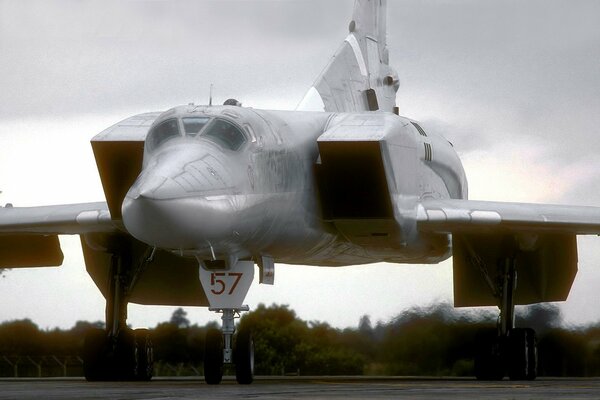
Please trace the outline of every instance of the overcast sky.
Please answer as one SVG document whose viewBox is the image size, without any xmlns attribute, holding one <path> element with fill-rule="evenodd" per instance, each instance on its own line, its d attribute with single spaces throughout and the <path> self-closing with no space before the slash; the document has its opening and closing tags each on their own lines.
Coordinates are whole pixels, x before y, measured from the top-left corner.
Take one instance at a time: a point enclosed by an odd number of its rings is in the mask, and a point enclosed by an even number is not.
<svg viewBox="0 0 600 400">
<path fill-rule="evenodd" d="M 0 191 L 0 202 L 20 206 L 104 200 L 89 141 L 92 136 L 114 123 L 135 113 L 162 110 L 188 102 L 207 103 L 211 82 L 216 103 L 232 96 L 255 108 L 293 109 L 346 35 L 354 0 L 274 1 L 0 1 Z M 397 68 L 402 83 L 397 99 L 401 114 L 421 121 L 426 130 L 437 130 L 453 142 L 465 164 L 472 199 L 600 205 L 600 2 L 575 0 L 455 0 L 389 0 L 388 31 L 391 64 Z M 382 264 L 338 269 L 277 265 L 275 287 L 254 285 L 246 301 L 252 307 L 260 302 L 289 304 L 305 320 L 325 320 L 338 327 L 355 326 L 361 315 L 370 314 L 373 320 L 387 320 L 411 306 L 452 300 L 451 262 L 433 266 Z M 104 301 L 85 271 L 77 236 L 62 239 L 66 262 L 62 268 L 12 270 L 0 282 L 0 321 L 28 317 L 43 327 L 71 327 L 78 319 L 103 319 Z M 580 270 L 568 301 L 562 306 L 566 322 L 577 324 L 600 320 L 600 238 L 580 238 Z M 136 326 L 152 326 L 169 318 L 173 308 L 130 306 L 130 322 Z M 203 323 L 215 317 L 205 309 L 186 308 L 193 323 Z"/>
</svg>

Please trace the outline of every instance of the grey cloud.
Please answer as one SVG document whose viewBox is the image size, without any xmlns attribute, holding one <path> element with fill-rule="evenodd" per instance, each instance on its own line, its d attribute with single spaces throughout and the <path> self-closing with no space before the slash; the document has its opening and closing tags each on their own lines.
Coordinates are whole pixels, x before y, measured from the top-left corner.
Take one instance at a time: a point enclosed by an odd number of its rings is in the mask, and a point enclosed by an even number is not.
<svg viewBox="0 0 600 400">
<path fill-rule="evenodd" d="M 600 152 L 600 112 L 600 25 L 596 22 L 600 11 L 600 3 L 595 1 L 463 1 L 427 1 L 390 2 L 398 24 L 390 26 L 393 65 L 398 66 L 402 83 L 399 96 L 400 108 L 450 139 L 460 153 L 490 149 L 497 144 L 510 141 L 527 148 L 533 141 L 537 143 L 539 157 L 531 162 L 543 163 L 558 176 L 566 170 L 586 168 L 585 175 L 563 196 L 562 201 L 583 204 L 600 204 L 600 195 L 594 188 L 600 185 L 600 171 L 596 171 L 598 163 L 594 162 Z"/>
<path fill-rule="evenodd" d="M 465 118 L 472 118 L 468 105 L 477 109 L 486 104 L 491 117 L 501 118 L 506 122 L 515 122 L 515 128 L 522 128 L 510 136 L 517 136 L 526 130 L 560 141 L 563 137 L 562 132 L 553 132 L 552 125 L 557 122 L 571 119 L 575 125 L 580 125 L 581 137 L 600 121 L 593 111 L 600 105 L 600 31 L 595 16 L 600 15 L 600 3 L 589 1 L 566 2 L 562 1 L 531 1 L 523 2 L 461 1 L 452 3 L 435 1 L 415 2 L 396 4 L 398 11 L 411 14 L 393 29 L 401 42 L 392 54 L 393 62 L 400 67 L 402 81 L 408 83 L 411 94 L 416 91 L 435 93 L 451 102 L 460 102 L 464 107 Z M 410 102 L 410 97 L 400 94 L 403 101 Z M 583 109 L 586 113 L 583 119 L 579 114 Z"/>
<path fill-rule="evenodd" d="M 310 78 L 302 78 L 307 88 L 345 33 L 347 15 L 337 24 L 327 24 L 336 9 L 345 9 L 346 14 L 352 13 L 350 2 L 257 2 L 239 1 L 167 2 L 60 2 L 2 3 L 4 19 L 9 22 L 1 26 L 0 46 L 3 56 L 0 65 L 0 84 L 4 89 L 0 94 L 0 102 L 6 105 L 0 112 L 0 117 L 22 116 L 31 113 L 31 109 L 56 115 L 92 112 L 99 113 L 122 109 L 166 107 L 197 99 L 213 81 L 223 91 L 238 92 L 246 96 L 270 86 L 274 88 L 282 87 L 281 97 L 286 96 L 286 90 L 302 70 L 315 71 Z M 315 49 L 324 53 L 318 66 L 313 66 L 312 59 Z M 332 46 L 318 39 L 333 32 L 336 38 Z M 303 95 L 299 91 L 296 102 Z"/>
<path fill-rule="evenodd" d="M 230 1 L 208 1 L 62 2 L 58 1 L 0 2 L 0 105 L 0 118 L 19 118 L 41 114 L 64 116 L 86 113 L 139 112 L 166 108 L 191 101 L 206 101 L 209 85 L 214 82 L 216 98 L 238 97 L 248 105 L 268 99 L 287 108 L 295 106 L 346 34 L 353 1 Z M 443 121 L 449 125 L 447 134 L 460 151 L 494 144 L 501 130 L 502 139 L 519 141 L 524 134 L 547 140 L 548 153 L 553 157 L 575 162 L 584 154 L 600 151 L 600 142 L 588 140 L 600 124 L 600 31 L 595 17 L 600 14 L 599 1 L 560 1 L 425 0 L 389 1 L 388 21 L 391 62 L 398 68 L 402 84 L 398 99 L 401 109 L 414 119 L 437 120 L 436 129 L 442 129 Z"/>
</svg>

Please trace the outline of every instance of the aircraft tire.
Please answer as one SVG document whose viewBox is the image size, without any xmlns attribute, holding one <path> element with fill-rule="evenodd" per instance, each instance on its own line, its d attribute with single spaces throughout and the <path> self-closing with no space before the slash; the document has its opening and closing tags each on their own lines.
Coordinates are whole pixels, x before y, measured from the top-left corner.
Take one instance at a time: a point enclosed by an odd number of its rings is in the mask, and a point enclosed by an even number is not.
<svg viewBox="0 0 600 400">
<path fill-rule="evenodd" d="M 523 329 L 518 329 L 514 329 L 511 333 L 508 349 L 508 375 L 511 380 L 535 380 L 537 373 L 537 348 L 535 330 L 527 328 Z"/>
<path fill-rule="evenodd" d="M 236 375 L 236 379 L 239 384 L 250 384 L 253 382 L 254 374 L 254 343 L 250 329 L 241 329 L 237 335 L 236 342 L 236 346 L 234 352 L 234 358 Z"/>
<path fill-rule="evenodd" d="M 537 377 L 538 357 L 537 338 L 535 330 L 529 328 L 524 329 L 529 332 L 527 336 L 528 343 L 528 347 L 529 367 L 527 375 L 525 380 L 535 380 Z"/>
<path fill-rule="evenodd" d="M 122 329 L 118 334 L 116 345 L 112 359 L 112 366 L 111 370 L 114 371 L 114 375 L 111 376 L 111 380 L 120 381 L 133 381 L 137 380 L 138 372 L 138 355 L 134 332 L 130 329 Z"/>
<path fill-rule="evenodd" d="M 146 329 L 136 329 L 134 332 L 135 342 L 137 357 L 137 362 L 136 381 L 149 381 L 152 379 L 154 370 L 154 363 L 153 346 L 151 340 L 149 331 Z"/>
<path fill-rule="evenodd" d="M 221 383 L 223 374 L 223 350 L 224 348 L 222 332 L 218 329 L 214 328 L 209 328 L 206 333 L 204 355 L 204 379 L 207 384 L 215 385 Z"/>
<path fill-rule="evenodd" d="M 480 333 L 477 338 L 477 345 L 474 363 L 475 376 L 477 380 L 494 381 L 501 380 L 504 376 L 505 364 L 503 354 L 502 340 L 498 337 L 495 329 L 491 330 L 486 330 Z"/>
<path fill-rule="evenodd" d="M 106 360 L 107 340 L 107 333 L 102 329 L 91 329 L 86 334 L 84 339 L 83 356 L 83 363 L 84 375 L 87 381 L 102 381 L 107 380 L 108 376 L 107 359 Z"/>
</svg>

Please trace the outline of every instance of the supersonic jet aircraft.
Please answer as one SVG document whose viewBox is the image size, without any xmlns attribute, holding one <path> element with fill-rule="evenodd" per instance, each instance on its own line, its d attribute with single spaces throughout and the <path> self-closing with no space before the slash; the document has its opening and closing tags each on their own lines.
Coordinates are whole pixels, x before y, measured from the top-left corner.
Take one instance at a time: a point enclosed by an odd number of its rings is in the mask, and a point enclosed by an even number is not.
<svg viewBox="0 0 600 400">
<path fill-rule="evenodd" d="M 399 84 L 397 74 L 387 63 L 385 0 L 357 0 L 348 36 L 295 111 L 273 111 L 244 108 L 232 100 L 221 106 L 183 105 L 164 112 L 136 115 L 116 124 L 91 139 L 106 202 L 25 208 L 0 207 L 0 267 L 27 267 L 60 265 L 63 259 L 57 235 L 80 235 L 86 268 L 106 300 L 106 330 L 90 331 L 85 340 L 84 369 L 87 380 L 149 380 L 152 376 L 152 347 L 146 330 L 131 331 L 126 324 L 126 303 L 203 306 L 222 314 L 223 328 L 208 331 L 204 368 L 206 383 L 220 383 L 224 364 L 234 363 L 238 382 L 246 384 L 253 381 L 254 350 L 251 332 L 235 330 L 234 318 L 248 307 L 242 306 L 257 266 L 261 284 L 273 284 L 275 263 L 340 266 L 379 262 L 402 263 L 437 263 L 453 256 L 455 306 L 499 306 L 498 332 L 481 348 L 476 360 L 476 375 L 482 379 L 535 379 L 537 354 L 534 330 L 514 327 L 514 305 L 565 300 L 577 271 L 577 234 L 600 234 L 600 208 L 589 207 L 468 201 L 465 172 L 451 143 L 440 136 L 424 131 L 416 121 L 398 115 L 395 99 Z"/>
</svg>

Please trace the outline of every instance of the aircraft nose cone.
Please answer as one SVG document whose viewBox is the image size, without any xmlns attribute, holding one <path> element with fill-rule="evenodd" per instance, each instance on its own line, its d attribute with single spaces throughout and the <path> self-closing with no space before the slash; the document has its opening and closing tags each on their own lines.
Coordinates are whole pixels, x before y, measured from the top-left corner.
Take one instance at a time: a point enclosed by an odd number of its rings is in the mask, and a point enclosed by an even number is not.
<svg viewBox="0 0 600 400">
<path fill-rule="evenodd" d="M 171 177 L 167 177 L 161 174 L 150 174 L 144 174 L 141 178 L 140 177 L 128 192 L 125 198 L 135 199 L 142 198 L 158 200 L 163 200 L 174 199 L 184 197 L 187 193 L 182 186 L 175 181 Z"/>
<path fill-rule="evenodd" d="M 157 162 L 149 164 L 138 178 L 125 197 L 122 207 L 123 222 L 129 233 L 139 240 L 151 245 L 167 249 L 192 249 L 204 247 L 208 244 L 226 240 L 232 234 L 232 217 L 234 213 L 230 195 L 206 196 L 206 193 L 214 193 L 218 182 L 225 191 L 227 171 L 205 154 L 186 154 L 184 150 L 180 153 L 161 154 Z M 216 183 L 215 175 L 219 179 Z"/>
<path fill-rule="evenodd" d="M 164 200 L 148 197 L 142 194 L 136 198 L 126 197 L 123 203 L 122 210 L 123 222 L 129 233 L 139 240 L 151 245 L 167 249 L 191 249 L 204 248 L 209 243 L 213 244 L 227 239 L 232 233 L 232 211 L 230 202 L 225 199 L 215 201 L 193 197 Z"/>
</svg>

